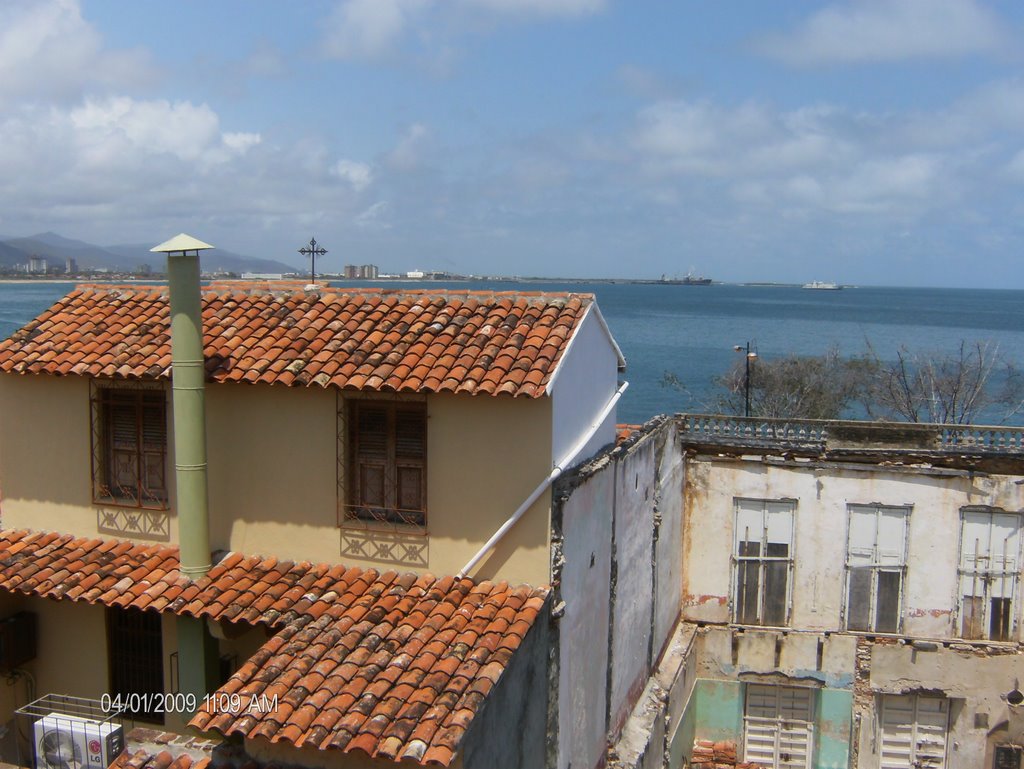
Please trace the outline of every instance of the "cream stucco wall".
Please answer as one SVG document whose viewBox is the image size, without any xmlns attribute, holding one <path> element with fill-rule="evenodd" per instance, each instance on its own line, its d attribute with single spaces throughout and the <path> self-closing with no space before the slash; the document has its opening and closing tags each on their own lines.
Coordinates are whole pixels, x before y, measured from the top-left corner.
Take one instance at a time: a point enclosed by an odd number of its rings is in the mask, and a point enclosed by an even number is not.
<svg viewBox="0 0 1024 769">
<path fill-rule="evenodd" d="M 79 377 L 65 377 L 0 375 L 0 523 L 5 528 L 24 528 L 89 533 L 96 532 L 96 513 L 91 504 L 89 384 L 87 380 Z"/>
<path fill-rule="evenodd" d="M 211 547 L 263 556 L 453 575 L 547 475 L 552 465 L 552 399 L 440 395 L 428 397 L 428 529 L 402 529 L 396 533 L 416 549 L 416 558 L 404 558 L 402 546 L 381 553 L 379 544 L 395 539 L 396 530 L 338 530 L 338 396 L 334 391 L 263 385 L 227 384 L 207 386 L 207 427 Z M 98 526 L 99 509 L 91 501 L 89 383 L 82 377 L 0 375 L 0 523 L 3 527 L 58 531 L 83 536 L 116 536 Z M 548 522 L 551 494 L 545 493 L 499 546 L 479 567 L 476 575 L 539 584 L 548 581 Z M 172 482 L 166 537 L 147 537 L 123 530 L 121 536 L 139 540 L 178 541 Z M 173 429 L 169 413 L 168 475 L 173 478 Z M 362 541 L 359 548 L 347 547 L 354 539 Z"/>
<path fill-rule="evenodd" d="M 986 505 L 1010 511 L 1024 511 L 1024 492 L 1016 477 L 927 468 L 894 469 L 870 465 L 793 463 L 723 458 L 695 458 L 689 465 L 687 483 L 687 527 L 684 542 L 684 616 L 693 621 L 728 622 L 730 615 L 735 498 L 778 500 L 788 498 L 796 501 L 791 627 L 810 630 L 840 630 L 842 609 L 845 598 L 845 571 L 849 504 L 874 504 L 910 507 L 906 570 L 903 604 L 903 635 L 939 638 L 954 637 L 961 508 L 970 505 Z M 1016 609 L 1018 639 L 1023 609 L 1018 601 Z"/>
<path fill-rule="evenodd" d="M 70 601 L 54 601 L 46 599 L 25 599 L 23 609 L 37 613 L 38 627 L 38 651 L 36 659 L 29 667 L 35 678 L 37 694 L 56 693 L 80 697 L 97 698 L 109 690 L 109 670 L 106 639 L 106 626 L 105 607 Z"/>
<path fill-rule="evenodd" d="M 339 429 L 336 411 L 344 406 L 333 391 L 245 385 L 221 385 L 208 387 L 208 443 L 210 462 L 210 509 L 213 546 L 250 554 L 387 569 L 455 574 L 551 470 L 550 400 L 440 395 L 427 397 L 427 475 L 428 521 L 425 531 L 415 527 L 337 527 Z M 548 579 L 548 518 L 551 494 L 545 494 L 478 569 L 477 576 L 540 584 Z M 414 546 L 420 558 L 404 558 L 402 545 L 380 553 L 379 544 L 397 539 Z M 343 424 L 339 450 L 344 454 Z M 362 551 L 348 545 L 358 541 Z"/>
</svg>

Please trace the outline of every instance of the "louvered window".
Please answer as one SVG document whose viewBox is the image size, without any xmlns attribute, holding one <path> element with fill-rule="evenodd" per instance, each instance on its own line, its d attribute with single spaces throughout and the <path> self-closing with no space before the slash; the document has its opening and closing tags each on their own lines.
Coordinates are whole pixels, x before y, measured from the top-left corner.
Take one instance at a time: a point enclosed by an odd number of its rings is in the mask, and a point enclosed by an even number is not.
<svg viewBox="0 0 1024 769">
<path fill-rule="evenodd" d="M 960 628 L 962 637 L 969 639 L 1012 640 L 1014 633 L 1014 608 L 1020 570 L 1021 518 L 1019 514 L 998 512 L 986 509 L 967 509 L 962 512 L 962 525 L 960 571 Z"/>
<path fill-rule="evenodd" d="M 747 684 L 744 717 L 744 761 L 784 769 L 809 769 L 813 748 L 813 690 L 808 688 Z"/>
<path fill-rule="evenodd" d="M 737 499 L 736 504 L 736 521 L 734 563 L 734 593 L 733 610 L 736 623 L 774 626 L 786 626 L 788 619 L 793 548 L 793 533 L 794 503 L 786 500 L 757 500 Z"/>
<path fill-rule="evenodd" d="M 900 630 L 903 581 L 909 508 L 874 505 L 851 505 L 848 537 L 846 625 L 848 629 L 884 633 L 896 633 Z"/>
<path fill-rule="evenodd" d="M 95 389 L 92 400 L 93 444 L 93 498 L 96 503 L 155 509 L 165 509 L 167 501 L 166 457 L 166 399 L 163 389 L 131 389 L 100 387 Z"/>
<path fill-rule="evenodd" d="M 880 769 L 944 769 L 946 765 L 947 730 L 948 724 L 948 699 L 919 695 L 882 695 L 880 705 Z"/>
<path fill-rule="evenodd" d="M 423 526 L 426 522 L 426 409 L 424 403 L 410 403 L 354 400 L 350 403 L 348 416 L 349 452 L 347 518 L 352 519 Z"/>
</svg>

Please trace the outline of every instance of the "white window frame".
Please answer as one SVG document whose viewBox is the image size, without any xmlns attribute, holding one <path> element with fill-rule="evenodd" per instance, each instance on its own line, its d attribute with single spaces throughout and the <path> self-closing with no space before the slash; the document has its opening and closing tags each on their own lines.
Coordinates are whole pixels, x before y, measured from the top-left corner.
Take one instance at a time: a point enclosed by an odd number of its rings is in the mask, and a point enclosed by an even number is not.
<svg viewBox="0 0 1024 769">
<path fill-rule="evenodd" d="M 843 606 L 843 618 L 845 629 L 856 632 L 900 634 L 902 630 L 910 515 L 912 510 L 911 505 L 885 505 L 872 503 L 868 504 L 848 504 L 845 595 Z M 883 572 L 899 574 L 899 585 L 897 593 L 896 622 L 895 628 L 879 630 L 878 601 L 880 576 Z M 868 599 L 868 626 L 864 628 L 851 626 L 852 577 L 855 569 L 870 569 L 870 581 Z M 874 523 L 870 546 L 864 541 L 855 547 L 855 516 L 873 514 Z M 899 515 L 902 519 L 900 542 L 888 543 L 880 541 L 883 534 L 883 520 L 886 516 Z"/>
<path fill-rule="evenodd" d="M 1017 634 L 1017 614 L 1019 603 L 1022 527 L 1021 514 L 996 508 L 977 506 L 961 507 L 960 548 L 957 597 L 957 628 L 959 637 L 978 640 L 1013 640 Z M 1009 599 L 1006 633 L 1000 635 L 992 632 L 992 599 Z M 965 625 L 970 617 L 964 601 L 968 597 L 981 598 L 981 615 L 972 633 Z M 987 536 L 972 536 L 968 531 L 969 525 L 977 531 L 979 524 L 982 529 L 987 528 Z M 997 527 L 1012 529 L 1011 534 L 999 541 Z"/>
<path fill-rule="evenodd" d="M 791 619 L 794 563 L 795 557 L 796 499 L 768 499 L 734 498 L 734 536 L 731 598 L 733 621 L 738 624 L 774 627 L 787 627 Z M 770 565 L 784 565 L 786 581 L 782 622 L 775 624 L 767 623 L 765 601 Z M 750 568 L 756 568 L 756 605 L 753 620 L 742 612 L 745 586 L 741 577 Z M 769 540 L 771 530 L 778 529 L 780 525 L 784 529 L 788 527 L 786 556 L 771 556 L 767 554 L 768 544 L 784 544 L 780 541 Z M 756 555 L 745 555 L 741 553 L 741 543 L 755 542 L 750 536 L 756 536 L 759 550 Z M 761 521 L 758 529 L 743 525 L 742 518 L 757 515 L 759 509 Z M 769 520 L 774 515 L 788 516 L 788 524 L 780 520 Z"/>
<path fill-rule="evenodd" d="M 880 694 L 877 702 L 878 750 L 878 769 L 917 769 L 946 769 L 949 746 L 949 734 L 950 702 L 948 698 L 915 694 Z M 903 721 L 898 726 L 889 726 L 887 709 L 892 709 L 899 713 L 909 713 L 909 721 Z M 886 760 L 886 750 L 891 746 L 896 749 L 904 746 L 905 752 Z M 906 733 L 889 740 L 886 734 L 895 734 L 897 728 L 903 728 Z M 923 702 L 942 706 L 937 709 L 922 709 Z M 935 738 L 941 733 L 941 751 L 934 749 L 939 744 Z M 904 708 L 895 708 L 896 703 L 904 704 Z M 936 764 L 937 754 L 941 752 L 940 762 Z M 931 724 L 925 723 L 930 718 Z"/>
<path fill-rule="evenodd" d="M 768 759 L 776 769 L 811 769 L 814 750 L 814 727 L 816 703 L 815 690 L 809 687 L 793 687 L 763 684 L 746 684 L 744 695 L 743 730 L 743 761 L 763 764 Z M 773 713 L 767 716 L 754 715 L 751 700 L 757 696 L 763 704 L 768 701 Z M 803 741 L 804 760 L 787 755 L 787 749 Z M 765 741 L 772 741 L 771 756 L 765 756 Z M 806 697 L 806 706 L 799 713 L 794 706 Z M 760 737 L 760 746 L 754 738 L 755 733 Z M 787 699 L 790 707 L 786 709 Z"/>
</svg>

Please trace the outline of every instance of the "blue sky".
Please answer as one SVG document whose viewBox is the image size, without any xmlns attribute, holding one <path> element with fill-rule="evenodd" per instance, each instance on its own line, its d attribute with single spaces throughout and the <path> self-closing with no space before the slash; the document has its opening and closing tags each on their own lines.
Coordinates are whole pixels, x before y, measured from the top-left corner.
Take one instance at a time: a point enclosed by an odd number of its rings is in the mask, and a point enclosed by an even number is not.
<svg viewBox="0 0 1024 769">
<path fill-rule="evenodd" d="M 303 264 L 295 251 L 313 235 L 329 249 L 323 269 L 371 261 L 385 270 L 443 269 L 476 274 L 650 277 L 695 271 L 724 281 L 840 281 L 850 283 L 1024 288 L 1020 258 L 1024 241 L 1024 5 L 956 0 L 860 0 L 845 3 L 568 0 L 385 0 L 112 2 L 108 0 L 5 0 L 0 6 L 0 235 L 17 236 L 45 230 L 104 244 L 160 241 L 183 230 L 230 250 Z"/>
</svg>

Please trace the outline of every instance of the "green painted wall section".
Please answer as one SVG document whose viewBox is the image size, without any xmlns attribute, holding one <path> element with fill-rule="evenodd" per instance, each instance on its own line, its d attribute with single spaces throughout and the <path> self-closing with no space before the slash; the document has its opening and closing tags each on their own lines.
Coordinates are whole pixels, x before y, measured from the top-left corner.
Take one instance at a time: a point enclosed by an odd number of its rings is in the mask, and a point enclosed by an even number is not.
<svg viewBox="0 0 1024 769">
<path fill-rule="evenodd" d="M 739 740 L 742 733 L 742 686 L 739 682 L 703 679 L 699 679 L 695 683 L 676 738 L 681 744 L 681 752 L 688 760 L 691 756 L 694 740 L 701 739 L 716 741 L 723 740 Z M 677 755 L 675 741 L 672 752 L 673 757 Z"/>
<path fill-rule="evenodd" d="M 670 744 L 670 767 L 680 767 L 683 758 L 690 759 L 694 740 L 735 740 L 741 748 L 743 728 L 743 686 L 740 682 L 700 679 L 695 684 L 680 725 Z M 830 689 L 819 689 L 815 698 L 814 754 L 812 764 L 815 769 L 848 769 L 849 763 L 853 697 L 850 691 Z"/>
<path fill-rule="evenodd" d="M 852 730 L 852 715 L 853 695 L 851 691 L 828 689 L 823 689 L 818 692 L 816 710 L 814 765 L 815 769 L 846 769 L 849 765 L 850 741 Z"/>
</svg>

